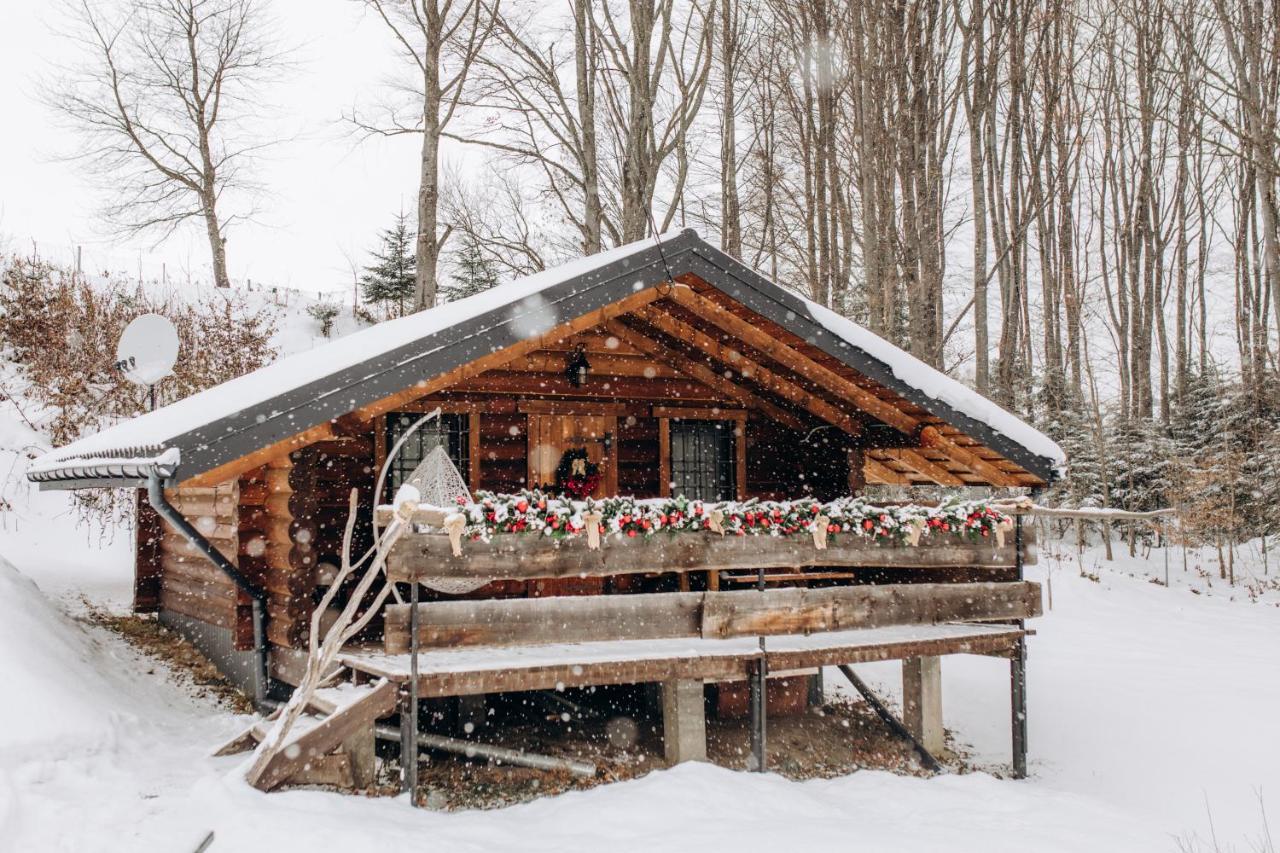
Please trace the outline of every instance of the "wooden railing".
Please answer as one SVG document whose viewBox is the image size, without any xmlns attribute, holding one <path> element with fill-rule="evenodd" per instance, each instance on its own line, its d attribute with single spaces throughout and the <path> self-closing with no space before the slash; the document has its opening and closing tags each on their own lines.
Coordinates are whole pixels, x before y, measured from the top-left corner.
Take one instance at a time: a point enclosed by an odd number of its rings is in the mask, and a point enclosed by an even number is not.
<svg viewBox="0 0 1280 853">
<path fill-rule="evenodd" d="M 1019 565 L 1015 537 L 1010 533 L 1001 544 L 994 536 L 977 540 L 953 534 L 931 533 L 915 545 L 866 539 L 852 534 L 835 537 L 822 550 L 805 537 L 737 536 L 706 533 L 660 533 L 647 537 L 606 537 L 596 549 L 589 548 L 585 538 L 559 540 L 535 534 L 496 534 L 488 541 L 463 541 L 460 556 L 453 555 L 449 538 L 444 533 L 409 533 L 394 545 L 386 562 L 390 578 L 401 582 L 429 577 L 511 579 L 599 576 L 641 573 L 787 568 L 800 566 L 837 567 L 1011 569 Z M 1034 530 L 1029 524 L 1022 529 L 1023 565 L 1035 563 Z"/>
<path fill-rule="evenodd" d="M 997 583 L 933 583 L 848 586 L 817 589 L 786 589 L 557 597 L 526 599 L 464 600 L 419 604 L 418 644 L 421 650 L 475 646 L 510 646 L 624 640 L 646 640 L 690 638 L 721 639 L 749 636 L 776 636 L 908 625 L 1027 619 L 1041 615 L 1041 595 L 1038 583 L 1024 581 Z M 394 655 L 410 651 L 411 605 L 389 605 L 385 611 L 385 650 Z"/>
</svg>

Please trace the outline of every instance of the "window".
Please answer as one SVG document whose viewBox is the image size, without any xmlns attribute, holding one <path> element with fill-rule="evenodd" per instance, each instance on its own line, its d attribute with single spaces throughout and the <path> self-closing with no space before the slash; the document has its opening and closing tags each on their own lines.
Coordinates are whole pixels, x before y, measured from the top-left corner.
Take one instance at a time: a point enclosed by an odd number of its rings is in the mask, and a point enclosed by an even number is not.
<svg viewBox="0 0 1280 853">
<path fill-rule="evenodd" d="M 734 440 L 734 421 L 724 421 L 673 419 L 670 424 L 672 495 L 707 501 L 732 499 L 736 496 Z"/>
<path fill-rule="evenodd" d="M 415 431 L 398 453 L 388 470 L 385 500 L 391 500 L 397 489 L 434 448 L 442 445 L 464 479 L 468 481 L 469 459 L 468 452 L 469 446 L 468 439 L 469 417 L 464 414 L 442 414 Z M 422 415 L 418 413 L 391 413 L 386 416 L 386 448 L 388 453 Z"/>
</svg>

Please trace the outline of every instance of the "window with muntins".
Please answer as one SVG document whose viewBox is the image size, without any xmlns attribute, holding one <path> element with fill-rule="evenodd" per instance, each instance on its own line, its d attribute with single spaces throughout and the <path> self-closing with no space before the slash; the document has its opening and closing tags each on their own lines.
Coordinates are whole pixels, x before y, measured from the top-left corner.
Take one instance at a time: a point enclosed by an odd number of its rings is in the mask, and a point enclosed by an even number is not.
<svg viewBox="0 0 1280 853">
<path fill-rule="evenodd" d="M 469 417 L 465 414 L 443 414 L 425 424 L 413 433 L 392 462 L 388 470 L 385 500 L 391 500 L 399 487 L 434 448 L 442 445 L 465 481 L 469 471 L 468 440 Z M 408 430 L 422 417 L 422 413 L 409 413 L 397 412 L 386 415 L 386 445 L 388 453 Z"/>
<path fill-rule="evenodd" d="M 672 419 L 670 426 L 670 458 L 672 485 L 671 494 L 704 501 L 729 500 L 736 496 L 734 453 L 734 421 Z"/>
</svg>

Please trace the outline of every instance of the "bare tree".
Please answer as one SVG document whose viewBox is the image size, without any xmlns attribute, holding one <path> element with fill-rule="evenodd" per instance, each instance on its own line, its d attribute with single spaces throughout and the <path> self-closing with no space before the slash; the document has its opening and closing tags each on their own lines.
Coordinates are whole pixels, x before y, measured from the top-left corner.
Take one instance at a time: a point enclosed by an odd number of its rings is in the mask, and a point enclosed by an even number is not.
<svg viewBox="0 0 1280 853">
<path fill-rule="evenodd" d="M 83 0 L 70 8 L 74 34 L 85 55 L 48 93 L 48 100 L 81 135 L 79 156 L 111 192 L 112 198 L 105 211 L 108 219 L 128 234 L 158 233 L 162 240 L 189 220 L 201 220 L 209 242 L 215 285 L 228 288 L 226 245 L 229 227 L 252 212 L 228 213 L 237 192 L 249 197 L 257 188 L 250 177 L 254 156 L 273 141 L 260 135 L 257 109 L 261 86 L 275 78 L 284 66 L 284 54 L 275 41 L 261 4 L 255 0 L 131 0 L 112 6 Z"/>
<path fill-rule="evenodd" d="M 381 116 L 374 120 L 353 112 L 348 118 L 363 132 L 386 136 L 419 133 L 422 137 L 417 215 L 415 311 L 435 306 L 437 298 L 440 249 L 447 235 L 439 236 L 440 176 L 440 143 L 464 96 L 470 72 L 492 34 L 499 11 L 499 0 L 487 4 L 484 0 L 361 0 L 385 24 L 413 73 L 413 82 L 401 92 L 400 102 L 386 105 Z"/>
</svg>

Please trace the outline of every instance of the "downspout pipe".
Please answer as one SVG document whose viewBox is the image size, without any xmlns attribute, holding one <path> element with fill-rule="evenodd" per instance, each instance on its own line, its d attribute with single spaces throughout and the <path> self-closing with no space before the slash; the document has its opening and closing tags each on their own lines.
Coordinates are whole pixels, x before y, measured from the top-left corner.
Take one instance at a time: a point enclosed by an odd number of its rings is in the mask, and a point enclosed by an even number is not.
<svg viewBox="0 0 1280 853">
<path fill-rule="evenodd" d="M 231 561 L 209 542 L 165 497 L 163 473 L 153 465 L 147 474 L 147 495 L 150 506 L 197 550 L 206 557 L 243 592 L 252 598 L 252 606 L 254 666 L 253 697 L 255 707 L 262 709 L 267 698 L 268 686 L 267 650 L 265 641 L 266 595 L 265 591 L 255 588 Z"/>
</svg>

